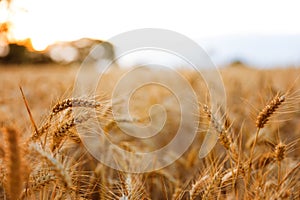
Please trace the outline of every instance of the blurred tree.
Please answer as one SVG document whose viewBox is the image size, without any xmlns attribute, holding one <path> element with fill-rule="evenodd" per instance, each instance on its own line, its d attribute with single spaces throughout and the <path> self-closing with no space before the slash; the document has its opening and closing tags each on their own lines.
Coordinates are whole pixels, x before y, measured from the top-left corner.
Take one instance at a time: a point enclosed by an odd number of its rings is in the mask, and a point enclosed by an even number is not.
<svg viewBox="0 0 300 200">
<path fill-rule="evenodd" d="M 1 20 L 0 23 L 0 57 L 2 57 L 6 56 L 9 52 L 9 46 L 8 48 L 9 41 L 8 37 L 10 30 L 11 24 L 9 21 L 9 16 L 8 16 L 11 10 L 10 4 L 11 6 L 11 0 L 0 0 L 0 12 L 7 13 L 7 15 L 4 19 L 0 19 Z M 5 11 L 7 12 L 4 12 Z"/>
</svg>

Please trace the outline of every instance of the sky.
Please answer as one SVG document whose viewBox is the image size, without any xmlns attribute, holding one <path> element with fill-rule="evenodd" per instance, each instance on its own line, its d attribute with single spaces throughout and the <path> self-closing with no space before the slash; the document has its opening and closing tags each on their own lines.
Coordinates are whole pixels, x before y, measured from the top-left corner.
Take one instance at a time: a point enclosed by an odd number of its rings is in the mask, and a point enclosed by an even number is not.
<svg viewBox="0 0 300 200">
<path fill-rule="evenodd" d="M 168 0 L 160 1 L 156 0 L 148 1 L 135 0 L 123 1 L 111 0 L 107 1 L 95 0 L 86 0 L 82 1 L 74 0 L 12 0 L 14 13 L 9 16 L 14 25 L 13 32 L 15 37 L 19 39 L 28 37 L 32 38 L 34 45 L 41 48 L 48 43 L 54 42 L 58 40 L 68 40 L 77 39 L 81 37 L 92 37 L 96 38 L 107 39 L 123 32 L 139 28 L 161 28 L 168 29 L 179 32 L 193 39 L 209 38 L 211 37 L 236 34 L 240 35 L 259 34 L 300 34 L 300 28 L 299 24 L 300 14 L 299 9 L 300 5 L 300 1 L 252 0 L 247 1 L 239 0 L 235 0 L 219 1 L 215 0 L 199 1 L 173 1 Z"/>
<path fill-rule="evenodd" d="M 162 28 L 172 30 L 178 32 L 198 41 L 208 40 L 230 36 L 242 36 L 257 35 L 261 36 L 278 35 L 300 35 L 300 28 L 299 24 L 300 14 L 299 9 L 300 5 L 300 1 L 294 0 L 277 1 L 273 0 L 202 0 L 195 1 L 157 0 L 146 1 L 138 0 L 129 0 L 127 1 L 115 0 L 104 1 L 100 0 L 86 0 L 82 1 L 76 0 L 12 0 L 11 8 L 13 12 L 8 13 L 0 7 L 0 21 L 10 20 L 13 24 L 12 33 L 13 37 L 19 40 L 27 38 L 31 38 L 34 48 L 38 50 L 43 50 L 48 45 L 57 41 L 73 40 L 85 37 L 97 38 L 106 40 L 120 33 L 140 28 Z"/>
</svg>

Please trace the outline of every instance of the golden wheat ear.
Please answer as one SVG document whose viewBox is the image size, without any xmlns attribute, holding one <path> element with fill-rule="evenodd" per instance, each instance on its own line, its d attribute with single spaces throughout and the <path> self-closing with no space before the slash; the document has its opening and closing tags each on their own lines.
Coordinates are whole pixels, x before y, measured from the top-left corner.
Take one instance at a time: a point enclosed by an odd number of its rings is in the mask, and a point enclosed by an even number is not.
<svg viewBox="0 0 300 200">
<path fill-rule="evenodd" d="M 90 116 L 90 115 L 82 115 L 75 118 L 71 118 L 71 119 L 60 126 L 59 125 L 55 131 L 54 130 L 53 137 L 51 145 L 51 150 L 53 151 L 59 147 L 62 141 L 68 134 L 67 134 L 71 128 L 88 120 L 89 120 Z M 77 137 L 77 139 L 81 139 L 79 138 Z"/>
<path fill-rule="evenodd" d="M 52 114 L 51 112 L 50 118 L 51 118 L 60 112 L 67 109 L 67 108 L 76 107 L 94 108 L 98 108 L 98 107 L 102 106 L 102 104 L 94 100 L 90 100 L 74 98 L 69 98 L 71 99 L 66 99 L 61 102 L 57 103 L 52 109 Z"/>
<path fill-rule="evenodd" d="M 257 118 L 256 123 L 256 127 L 259 128 L 263 128 L 267 122 L 268 122 L 270 117 L 279 107 L 285 100 L 285 95 L 279 96 L 281 95 L 277 94 L 262 110 L 258 115 Z"/>
<path fill-rule="evenodd" d="M 8 127 L 3 129 L 3 131 L 6 143 L 5 154 L 5 160 L 7 173 L 6 188 L 9 199 L 19 199 L 20 196 L 22 192 L 23 186 L 23 171 L 24 167 L 22 163 L 22 157 L 21 153 L 22 151 L 20 147 L 19 137 L 19 133 L 14 128 Z"/>
<path fill-rule="evenodd" d="M 286 95 L 282 95 L 280 96 L 278 92 L 277 94 L 261 111 L 258 115 L 256 121 L 256 126 L 257 128 L 254 141 L 250 152 L 249 164 L 248 173 L 248 179 L 247 177 L 248 181 L 250 177 L 253 157 L 254 152 L 255 148 L 258 138 L 260 131 L 266 124 L 269 120 L 269 119 L 275 112 L 279 107 L 281 105 L 282 105 L 286 98 Z"/>
<path fill-rule="evenodd" d="M 275 146 L 274 154 L 277 161 L 281 161 L 285 158 L 287 147 L 287 145 L 281 142 Z"/>
<path fill-rule="evenodd" d="M 40 172 L 34 175 L 31 175 L 28 188 L 24 189 L 22 194 L 21 199 L 26 199 L 26 197 L 29 197 L 37 192 L 41 191 L 45 188 L 53 183 L 57 180 L 57 177 L 51 173 L 47 171 L 44 172 L 40 171 L 38 171 Z"/>
<path fill-rule="evenodd" d="M 277 161 L 278 175 L 277 174 L 278 182 L 278 187 L 279 187 L 281 180 L 281 161 L 285 158 L 287 149 L 287 145 L 281 142 L 279 142 L 276 146 L 274 150 L 274 157 L 275 157 Z"/>
<path fill-rule="evenodd" d="M 31 144 L 29 148 L 33 152 L 38 156 L 44 160 L 51 168 L 54 172 L 57 177 L 61 180 L 62 186 L 63 186 L 67 189 L 70 189 L 72 186 L 72 179 L 67 170 L 63 165 L 63 164 L 53 157 L 53 155 L 48 152 L 45 151 L 37 145 L 35 144 Z"/>
</svg>

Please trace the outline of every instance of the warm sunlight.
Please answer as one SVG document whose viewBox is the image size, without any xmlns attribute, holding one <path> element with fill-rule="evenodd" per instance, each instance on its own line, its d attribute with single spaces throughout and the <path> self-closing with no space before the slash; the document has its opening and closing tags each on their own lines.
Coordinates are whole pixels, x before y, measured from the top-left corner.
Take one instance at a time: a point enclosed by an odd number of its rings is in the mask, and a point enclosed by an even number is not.
<svg viewBox="0 0 300 200">
<path fill-rule="evenodd" d="M 161 199 L 182 200 L 216 199 L 220 200 L 239 199 L 261 200 L 266 199 L 277 200 L 300 199 L 300 4 L 300 0 L 150 0 L 0 0 L 0 200 L 28 200 L 32 199 L 51 200 L 63 199 L 72 200 L 153 200 Z"/>
<path fill-rule="evenodd" d="M 144 28 L 149 27 L 170 29 L 184 34 L 194 39 L 232 34 L 295 34 L 300 33 L 300 27 L 297 25 L 300 14 L 297 10 L 300 6 L 298 1 L 279 2 L 269 1 L 259 1 L 259 0 L 243 2 L 235 0 L 225 1 L 190 1 L 189 3 L 183 4 L 177 1 L 160 1 L 142 2 L 137 0 L 129 1 L 132 6 L 128 6 L 128 2 L 122 1 L 95 1 L 91 0 L 83 1 L 55 0 L 51 1 L 47 0 L 14 0 L 12 3 L 12 11 L 8 16 L 2 4 L 0 15 L 0 22 L 8 18 L 13 24 L 12 31 L 13 37 L 18 40 L 27 38 L 31 38 L 34 48 L 38 50 L 43 50 L 47 45 L 56 41 L 67 40 L 72 40 L 84 37 L 89 37 L 103 39 L 108 39 L 113 36 L 123 32 L 138 28 Z"/>
</svg>

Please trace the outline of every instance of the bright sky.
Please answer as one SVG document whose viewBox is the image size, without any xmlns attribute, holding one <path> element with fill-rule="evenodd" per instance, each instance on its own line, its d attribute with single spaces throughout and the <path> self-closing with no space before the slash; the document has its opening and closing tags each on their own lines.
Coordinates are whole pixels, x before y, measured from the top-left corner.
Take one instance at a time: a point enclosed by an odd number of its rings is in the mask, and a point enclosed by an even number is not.
<svg viewBox="0 0 300 200">
<path fill-rule="evenodd" d="M 18 39 L 31 38 L 35 49 L 44 49 L 47 45 L 57 41 L 78 39 L 82 37 L 90 37 L 102 39 L 107 39 L 123 32 L 139 28 L 164 28 L 179 32 L 193 39 L 199 39 L 203 38 L 236 34 L 238 35 L 259 34 L 300 34 L 300 28 L 299 24 L 300 14 L 299 10 L 300 6 L 300 1 L 252 0 L 243 1 L 241 0 L 216 0 L 198 1 L 153 0 L 149 1 L 135 0 L 122 1 L 112 0 L 103 1 L 101 0 L 32 0 L 12 0 L 14 13 L 8 16 L 13 23 L 13 31 L 14 37 Z M 7 18 L 7 13 L 2 10 L 0 12 L 0 22 Z"/>
</svg>

